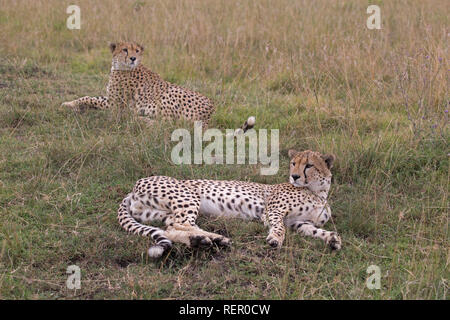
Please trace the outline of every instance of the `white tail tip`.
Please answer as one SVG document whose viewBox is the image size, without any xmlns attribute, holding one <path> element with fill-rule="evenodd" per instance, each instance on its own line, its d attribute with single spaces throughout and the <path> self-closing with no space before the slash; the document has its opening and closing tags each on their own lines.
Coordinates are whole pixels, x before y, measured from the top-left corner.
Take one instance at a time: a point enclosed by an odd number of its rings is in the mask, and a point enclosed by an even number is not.
<svg viewBox="0 0 450 320">
<path fill-rule="evenodd" d="M 155 258 L 153 259 L 159 258 L 162 256 L 165 250 L 164 247 L 163 247 L 159 245 L 154 245 L 148 249 L 148 254 L 150 258 Z"/>
<path fill-rule="evenodd" d="M 253 126 L 255 125 L 256 121 L 255 117 L 253 116 L 252 116 L 248 118 L 247 121 L 248 126 L 254 127 Z"/>
</svg>

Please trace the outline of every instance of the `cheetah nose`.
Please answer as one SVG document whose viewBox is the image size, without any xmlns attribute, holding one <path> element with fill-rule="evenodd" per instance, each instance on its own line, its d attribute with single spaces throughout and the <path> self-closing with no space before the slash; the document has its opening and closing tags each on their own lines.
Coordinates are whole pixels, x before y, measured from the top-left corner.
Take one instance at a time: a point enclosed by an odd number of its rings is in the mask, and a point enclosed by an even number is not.
<svg viewBox="0 0 450 320">
<path fill-rule="evenodd" d="M 298 179 L 299 177 L 300 179 L 300 176 L 295 174 L 291 176 L 294 180 L 294 181 Z"/>
<path fill-rule="evenodd" d="M 136 57 L 132 56 L 131 58 L 130 56 L 130 59 L 133 63 L 136 59 Z"/>
</svg>

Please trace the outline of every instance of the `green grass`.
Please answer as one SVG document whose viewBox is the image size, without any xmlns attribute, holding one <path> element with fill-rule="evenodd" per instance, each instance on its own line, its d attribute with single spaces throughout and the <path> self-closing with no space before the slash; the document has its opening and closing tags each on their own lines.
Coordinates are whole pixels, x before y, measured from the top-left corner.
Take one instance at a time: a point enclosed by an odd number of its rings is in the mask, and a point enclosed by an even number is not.
<svg viewBox="0 0 450 320">
<path fill-rule="evenodd" d="M 321 0 L 287 12 L 266 2 L 222 7 L 220 0 L 208 5 L 200 1 L 191 2 L 196 11 L 186 11 L 187 3 L 170 3 L 177 9 L 167 12 L 163 5 L 143 2 L 138 13 L 122 8 L 121 32 L 115 34 L 97 20 L 108 22 L 115 16 L 89 21 L 94 11 L 109 5 L 102 3 L 85 12 L 90 3 L 81 1 L 85 25 L 77 34 L 64 29 L 64 4 L 52 3 L 60 11 L 46 9 L 46 2 L 36 2 L 27 14 L 23 3 L 0 7 L 1 45 L 0 72 L 0 298 L 5 299 L 104 299 L 448 299 L 450 241 L 448 231 L 449 150 L 448 109 L 448 64 L 443 55 L 445 43 L 438 32 L 448 20 L 442 13 L 445 1 L 435 1 L 435 8 L 418 1 L 408 5 L 379 2 L 386 17 L 382 30 L 369 34 L 357 24 L 365 25 L 365 6 L 356 1 L 344 6 L 330 7 Z M 152 175 L 168 175 L 180 178 L 234 179 L 267 183 L 287 182 L 287 149 L 310 149 L 337 155 L 329 202 L 334 216 L 325 228 L 338 231 L 344 243 L 341 252 L 331 252 L 319 241 L 289 233 L 281 251 L 270 249 L 266 243 L 267 229 L 259 223 L 199 217 L 198 225 L 233 238 L 233 247 L 227 250 L 197 251 L 177 244 L 165 258 L 153 262 L 146 255 L 150 240 L 128 234 L 116 223 L 117 206 L 139 178 Z M 60 108 L 60 103 L 80 96 L 104 94 L 109 68 L 107 40 L 134 36 L 147 47 L 144 63 L 169 80 L 204 93 L 215 101 L 218 110 L 211 123 L 214 128 L 236 128 L 249 114 L 257 117 L 257 128 L 280 129 L 280 170 L 276 176 L 260 176 L 259 165 L 175 165 L 170 161 L 171 133 L 179 124 L 161 122 L 150 128 L 130 115 L 119 116 L 113 112 L 89 111 L 79 114 Z M 74 291 L 66 288 L 66 268 L 74 263 L 82 269 L 82 289 Z M 382 268 L 381 290 L 368 290 L 365 285 L 367 267 L 374 264 Z M 170 30 L 175 23 L 182 26 L 176 31 L 157 34 L 153 29 Z M 135 20 L 149 33 L 136 31 Z M 402 7 L 409 19 L 398 15 Z M 168 24 L 159 18 L 165 15 L 172 23 Z M 325 39 L 329 53 L 318 39 Z M 297 27 L 295 32 L 288 28 L 288 22 Z M 13 42 L 7 37 L 19 31 Z M 364 46 L 372 40 L 371 50 Z M 331 14 L 337 9 L 342 15 Z"/>
</svg>

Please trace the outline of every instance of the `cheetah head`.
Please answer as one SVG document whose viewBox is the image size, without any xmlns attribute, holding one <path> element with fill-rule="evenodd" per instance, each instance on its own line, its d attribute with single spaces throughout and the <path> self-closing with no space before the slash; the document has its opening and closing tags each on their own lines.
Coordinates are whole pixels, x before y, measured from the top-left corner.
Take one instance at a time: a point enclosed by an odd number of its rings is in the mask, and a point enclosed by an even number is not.
<svg viewBox="0 0 450 320">
<path fill-rule="evenodd" d="M 296 187 L 306 187 L 314 192 L 324 191 L 328 192 L 331 184 L 331 179 L 332 175 L 330 169 L 332 168 L 335 156 L 331 154 L 321 154 L 321 153 L 308 150 L 300 152 L 291 149 L 289 151 L 290 165 L 289 182 Z"/>
<path fill-rule="evenodd" d="M 127 70 L 129 71 L 134 69 L 140 64 L 144 48 L 140 45 L 136 43 L 132 42 L 120 42 L 118 43 L 111 43 L 110 48 L 113 55 L 112 62 L 112 68 L 115 70 Z"/>
</svg>

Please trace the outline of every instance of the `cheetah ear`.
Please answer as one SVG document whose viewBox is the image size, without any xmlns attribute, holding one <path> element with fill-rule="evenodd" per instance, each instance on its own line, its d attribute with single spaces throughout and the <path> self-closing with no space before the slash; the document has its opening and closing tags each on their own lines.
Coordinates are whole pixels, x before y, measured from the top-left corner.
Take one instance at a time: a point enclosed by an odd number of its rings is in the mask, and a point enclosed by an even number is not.
<svg viewBox="0 0 450 320">
<path fill-rule="evenodd" d="M 293 149 L 291 149 L 288 151 L 288 155 L 291 160 L 294 156 L 295 156 L 301 152 L 299 152 Z"/>
<path fill-rule="evenodd" d="M 329 170 L 330 169 L 333 167 L 333 164 L 335 160 L 335 156 L 332 154 L 324 154 L 326 155 L 321 155 L 321 157 L 325 162 Z"/>
<path fill-rule="evenodd" d="M 110 45 L 109 46 L 112 53 L 114 52 L 117 46 L 116 43 L 110 43 Z"/>
</svg>

